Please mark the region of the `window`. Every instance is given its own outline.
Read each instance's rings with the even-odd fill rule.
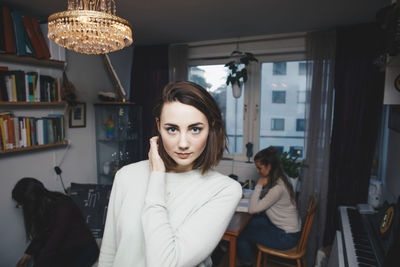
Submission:
[[[285,127],[284,128],[285,120],[280,118],[278,119],[279,118],[274,118],[272,119],[271,120],[271,130],[274,131],[283,131]]]
[[[274,147],[277,151],[279,155],[283,155],[282,154],[284,150],[284,147],[282,146],[274,146]]]
[[[273,64],[273,75],[286,75],[286,62],[276,62],[274,63]]]
[[[189,68],[189,80],[193,82],[197,83],[207,89],[216,101],[221,110],[223,118],[225,122],[226,130],[228,137],[228,149],[229,153],[238,154],[242,154],[243,150],[243,117],[244,107],[243,100],[244,102],[243,92],[241,97],[237,99],[233,97],[231,86],[226,86],[227,69],[221,64],[216,65],[210,65],[194,66]]]
[[[298,71],[298,75],[306,75],[306,69],[307,71],[306,67],[306,63],[304,62],[299,62],[298,68],[299,67]]]
[[[237,44],[228,43],[202,42],[189,44],[188,56],[189,60],[188,76],[189,80],[201,84],[213,95],[221,109],[226,126],[228,137],[228,151],[224,152],[224,157],[247,162],[246,149],[246,144],[251,142],[254,148],[253,155],[260,150],[269,146],[277,147],[282,152],[289,152],[291,147],[304,147],[304,131],[299,131],[305,122],[297,122],[297,119],[304,118],[306,98],[306,76],[299,70],[306,67],[305,62],[304,36],[280,40],[266,40],[265,51],[262,51],[263,56],[255,54],[259,63],[251,63],[248,69],[248,79],[243,90],[241,97],[237,99],[232,96],[232,88],[225,83],[228,72],[224,65],[230,60],[226,58]],[[254,44],[245,52],[252,52],[251,47],[260,47],[260,42],[254,40]],[[287,50],[288,45],[294,48],[293,53]],[[306,156],[306,151],[302,150],[302,157]],[[280,47],[286,47],[278,54]],[[270,41],[273,45],[268,45]]]
[[[286,103],[286,91],[272,91],[272,103],[282,104]]]
[[[303,147],[295,146],[291,146],[289,152],[290,156],[295,157],[299,157],[299,158],[303,157]]]
[[[304,119],[296,119],[296,131],[303,131],[304,133]]]

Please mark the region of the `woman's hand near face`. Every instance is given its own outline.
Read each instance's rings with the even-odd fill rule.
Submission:
[[[264,187],[266,185],[267,185],[269,180],[268,177],[260,177],[257,183],[257,185],[260,185]]]
[[[165,165],[163,161],[158,152],[158,136],[155,136],[150,139],[150,149],[148,153],[149,160],[150,166],[150,171],[158,171],[165,172]]]

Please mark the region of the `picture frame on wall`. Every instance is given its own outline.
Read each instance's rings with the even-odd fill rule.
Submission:
[[[86,126],[86,103],[78,103],[74,106],[72,106],[69,112],[69,128],[85,128]]]

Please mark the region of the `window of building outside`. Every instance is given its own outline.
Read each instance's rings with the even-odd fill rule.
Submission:
[[[297,146],[291,146],[289,150],[289,152],[290,156],[295,157],[299,157],[299,158],[303,157],[303,147]]]
[[[286,91],[278,91],[274,90],[273,92],[272,90],[272,103],[282,104],[286,103]]]
[[[302,75],[306,75],[306,69],[307,71],[306,67],[306,63],[304,62],[299,62],[298,69],[298,74],[302,76]]]
[[[274,131],[283,131],[285,127],[285,120],[281,118],[272,118],[271,121],[271,130]]]
[[[303,131],[304,133],[304,119],[297,119],[296,122],[296,131]]]
[[[274,77],[276,75],[280,76],[281,75],[286,75],[287,71],[286,70],[286,66],[287,68],[286,62],[276,62],[272,63],[273,65],[273,73]]]
[[[272,58],[267,56],[256,56],[259,62],[249,73],[249,78],[244,87],[241,97],[237,99],[232,96],[232,88],[225,83],[228,71],[224,66],[227,60],[200,60],[189,62],[188,76],[190,81],[198,83],[207,89],[218,103],[225,121],[227,134],[229,139],[228,148],[224,156],[238,160],[247,160],[246,153],[246,145],[249,141],[254,144],[254,154],[258,151],[272,145],[282,152],[287,151],[291,154],[294,147],[296,153],[300,153],[302,158],[306,155],[303,150],[304,144],[304,123],[306,76],[301,74],[299,70],[300,63],[304,63],[303,58],[295,59],[290,55],[283,61],[277,60],[276,55]],[[301,130],[301,123],[297,120],[303,120],[302,124],[303,130]]]

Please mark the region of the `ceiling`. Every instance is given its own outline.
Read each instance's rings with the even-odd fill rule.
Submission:
[[[390,4],[391,0],[139,0],[116,0],[117,8],[117,15],[130,21],[133,26],[134,44],[139,45],[192,42],[197,41],[281,33],[327,29],[339,26],[374,21],[376,12],[381,8]],[[45,20],[49,14],[65,10],[67,6],[67,0],[0,0],[0,3],[16,8],[24,14],[38,17]]]

